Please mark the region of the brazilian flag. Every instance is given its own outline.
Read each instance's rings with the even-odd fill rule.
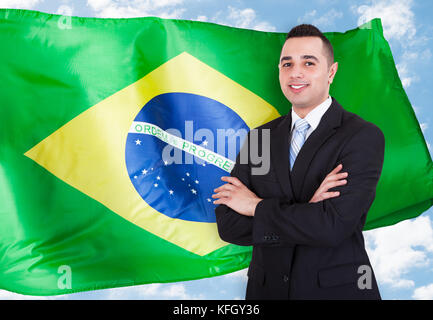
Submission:
[[[286,34],[238,29],[210,23],[155,18],[109,19],[69,17],[24,10],[0,9],[0,288],[28,295],[50,295],[159,282],[171,282],[217,276],[247,267],[251,258],[251,248],[224,243],[218,236],[211,194],[221,183],[220,177],[229,173],[246,132],[251,129],[289,112],[290,106],[279,88],[277,65]],[[375,19],[351,31],[325,34],[333,44],[339,68],[330,93],[346,108],[381,128],[386,138],[385,162],[375,201],[369,213],[365,229],[377,228],[417,216],[432,206],[433,190],[432,161],[419,125],[398,76],[388,43],[384,38],[380,20]]]

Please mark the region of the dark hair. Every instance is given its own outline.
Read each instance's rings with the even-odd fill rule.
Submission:
[[[333,62],[334,64],[334,54],[332,45],[330,42],[318,28],[310,24],[303,24],[296,26],[290,30],[286,37],[286,40],[290,38],[299,37],[308,37],[310,36],[315,37],[319,37],[322,41],[324,45],[325,50],[328,56],[328,63],[329,67]]]

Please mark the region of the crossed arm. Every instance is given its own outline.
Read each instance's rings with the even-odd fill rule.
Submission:
[[[246,187],[238,178],[229,176],[224,176],[220,179],[228,183],[214,189],[215,194],[211,197],[219,199],[212,202],[215,204],[223,204],[229,207],[233,210],[242,215],[249,216],[254,216],[255,211],[258,204],[262,199],[260,198]],[[337,191],[330,192],[329,189],[346,184],[348,173],[346,172],[339,173],[342,168],[342,164],[339,164],[336,168],[331,171],[325,178],[308,203],[314,203],[339,196],[339,192]]]
[[[220,204],[216,210],[218,228],[221,238],[226,241],[240,245],[266,245],[265,237],[270,234],[278,235],[278,243],[311,245],[316,246],[335,246],[352,234],[359,225],[374,200],[376,186],[381,173],[384,155],[384,138],[382,132],[375,127],[368,126],[353,136],[351,140],[343,150],[339,159],[339,165],[327,175],[308,203],[294,203],[284,198],[273,198],[261,199],[245,186],[248,182],[248,173],[243,169],[237,169],[232,176],[221,178],[227,183],[214,190],[215,204]],[[336,187],[338,191],[328,191]],[[340,172],[344,166],[346,172]]]

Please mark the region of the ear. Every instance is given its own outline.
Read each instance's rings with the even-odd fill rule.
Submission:
[[[336,73],[338,69],[338,62],[334,62],[329,69],[328,79],[328,83],[330,84],[332,83]]]

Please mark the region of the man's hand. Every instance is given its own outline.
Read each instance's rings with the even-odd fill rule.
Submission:
[[[260,198],[251,191],[236,177],[224,176],[220,179],[227,183],[215,189],[212,198],[218,198],[212,203],[217,204],[224,204],[240,214],[248,216],[254,216],[255,209],[257,205],[262,199]],[[325,200],[331,198],[337,197],[341,194],[338,192],[328,192],[329,189],[346,184],[348,173],[346,172],[339,173],[342,169],[342,164],[340,164],[327,175],[309,202],[309,203],[313,203]]]
[[[247,216],[253,216],[257,205],[262,199],[258,197],[243,184],[238,178],[228,176],[224,176],[220,178],[227,183],[213,190],[216,194],[212,194],[212,198],[218,198],[212,203],[217,204],[223,204],[229,207],[238,213]]]
[[[341,163],[327,175],[309,202],[309,203],[313,203],[325,200],[331,198],[337,197],[341,194],[338,191],[334,192],[328,192],[328,190],[337,186],[345,185],[348,181],[344,179],[348,176],[348,172],[339,173],[343,167]]]

